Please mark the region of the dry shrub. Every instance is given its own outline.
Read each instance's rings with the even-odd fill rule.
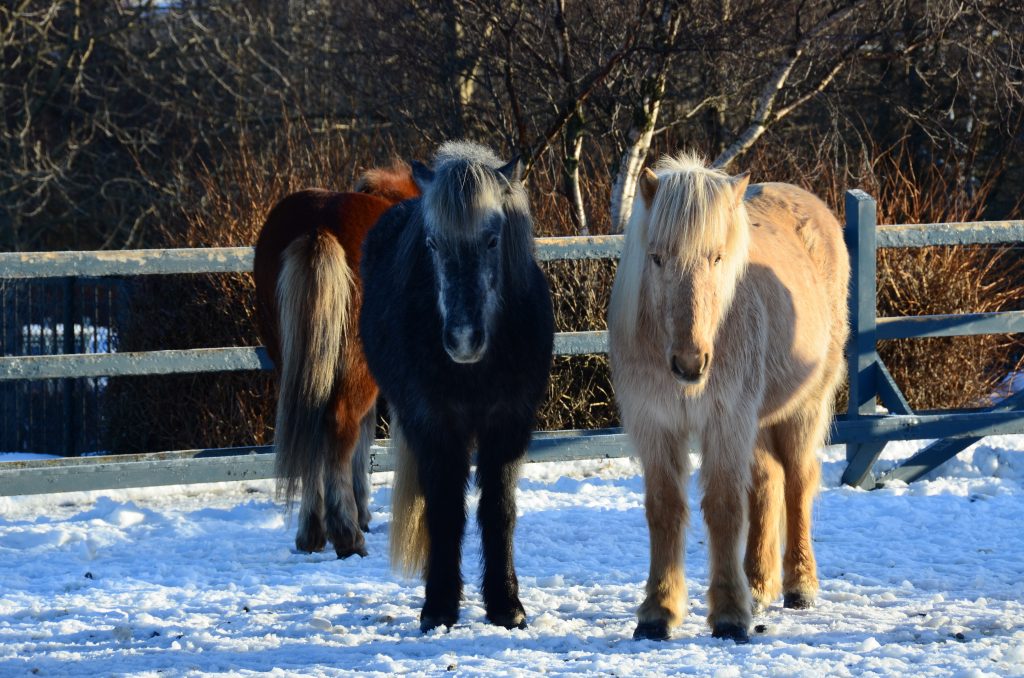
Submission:
[[[554,359],[547,395],[538,415],[540,427],[546,430],[604,428],[618,425],[618,414],[614,401],[608,359],[604,354],[573,356],[559,356]],[[558,332],[606,330],[606,309],[615,272],[615,262],[607,260],[584,260],[580,261],[557,261],[544,263],[544,268],[552,287],[552,296],[556,325]]]
[[[1024,297],[1024,264],[1019,247],[954,246],[905,249],[881,249],[878,253],[878,316],[891,316],[976,313],[1014,310]],[[880,341],[879,353],[913,409],[939,409],[984,405],[1000,386],[1009,371],[1020,369],[1024,344],[1017,335],[980,335],[976,336]],[[877,155],[866,185],[872,194],[878,196],[879,224],[932,223],[980,220],[1002,168],[999,161],[985,168],[971,153],[945,162],[914,163],[904,143]]]
[[[619,425],[618,412],[614,401],[608,357],[604,354],[557,356],[553,361],[546,397],[538,412],[538,428],[545,430],[607,428]],[[551,287],[556,330],[560,332],[606,330],[606,311],[617,262],[607,260],[547,261],[542,265]],[[576,235],[570,216],[569,202],[555,187],[560,186],[561,179],[556,162],[546,156],[534,168],[529,179],[532,207],[538,236]],[[588,232],[595,235],[609,232],[610,216],[608,210],[611,178],[603,164],[598,167],[589,166],[585,168],[589,174],[583,182],[585,204],[590,207]],[[597,157],[595,152],[585,157]]]
[[[1009,310],[1018,307],[1024,295],[1024,269],[1019,252],[1006,248],[972,247],[931,247],[907,250],[882,250],[879,254],[879,316],[990,312]],[[1016,335],[979,335],[979,336],[897,340],[880,342],[879,353],[914,409],[940,409],[984,404],[1010,371],[1020,368],[1022,342]]]

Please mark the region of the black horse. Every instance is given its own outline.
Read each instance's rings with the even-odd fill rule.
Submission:
[[[534,427],[536,410],[546,388],[551,362],[553,319],[548,284],[535,261],[531,218],[518,160],[504,164],[487,148],[465,142],[448,142],[436,153],[433,169],[414,163],[413,175],[424,196],[388,210],[366,238],[361,266],[364,294],[360,328],[368,364],[390,406],[392,439],[396,462],[390,542],[392,565],[410,575],[425,575],[425,600],[421,615],[422,631],[457,622],[462,591],[461,545],[466,519],[465,496],[473,447],[477,449],[477,482],[481,491],[478,511],[483,547],[483,595],[489,622],[510,628],[525,627],[525,611],[519,599],[512,544],[518,471]]]

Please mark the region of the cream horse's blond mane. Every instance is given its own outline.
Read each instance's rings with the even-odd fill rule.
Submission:
[[[639,190],[626,231],[626,240],[611,299],[612,315],[620,324],[619,331],[628,334],[635,332],[642,305],[640,297],[641,278],[645,259],[651,251],[657,251],[677,257],[683,266],[692,265],[698,258],[712,256],[715,250],[723,248],[729,256],[725,258],[732,269],[725,278],[734,280],[741,276],[746,263],[749,244],[749,219],[744,206],[734,202],[733,178],[720,169],[707,167],[705,160],[696,153],[684,152],[674,156],[663,156],[656,165],[657,191],[650,205]],[[724,291],[731,298],[734,287]]]

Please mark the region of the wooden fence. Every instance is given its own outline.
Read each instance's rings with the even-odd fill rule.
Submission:
[[[1024,393],[1016,395],[989,409],[912,412],[878,355],[877,341],[887,339],[1024,332],[1024,312],[876,318],[876,248],[971,244],[998,245],[1024,242],[1024,221],[877,226],[874,200],[860,190],[846,193],[846,238],[852,262],[849,359],[849,409],[835,418],[830,441],[846,444],[848,465],[843,482],[868,488],[889,479],[915,480],[982,437],[995,434],[1024,433]],[[273,457],[270,447],[243,447],[0,463],[0,495],[251,479],[272,477]],[[117,276],[251,272],[253,252],[251,247],[83,252],[0,253],[0,280],[81,276]],[[272,369],[262,346],[125,353],[0,357],[0,381]],[[530,462],[620,457],[630,455],[627,438],[620,429],[537,432],[527,453]],[[538,257],[542,260],[616,258],[622,248],[622,236],[538,238]],[[871,469],[888,440],[940,439],[877,480]],[[572,332],[556,334],[554,351],[557,356],[606,352],[607,332]],[[385,441],[378,441],[370,450],[374,472],[392,468]],[[889,412],[877,412],[878,400]]]

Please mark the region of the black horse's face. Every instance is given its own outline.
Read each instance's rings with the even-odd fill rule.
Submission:
[[[425,244],[430,252],[435,273],[437,304],[442,322],[442,345],[453,362],[466,364],[478,362],[486,353],[492,320],[499,303],[499,287],[501,238],[504,216],[499,212],[492,212],[484,216],[476,229],[457,238],[447,238],[434,234],[428,235]]]
[[[500,296],[505,247],[503,243],[508,227],[506,202],[515,186],[521,192],[522,164],[517,158],[500,167],[489,167],[464,161],[444,163],[437,178],[434,171],[418,162],[412,163],[413,177],[423,193],[424,215],[424,245],[430,254],[436,285],[436,299],[442,327],[441,343],[452,361],[462,364],[477,363],[486,353],[492,328],[501,300]]]

